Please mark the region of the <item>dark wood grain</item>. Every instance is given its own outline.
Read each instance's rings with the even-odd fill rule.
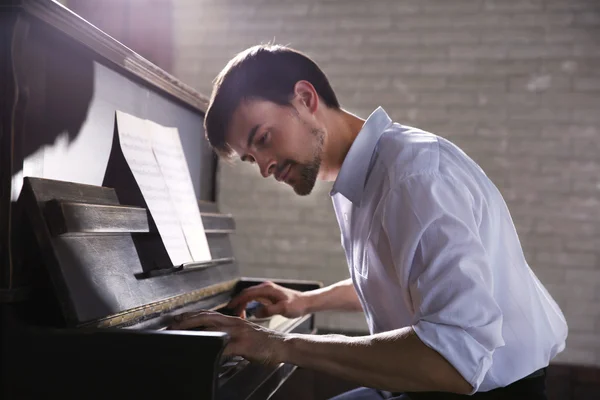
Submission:
[[[51,235],[92,235],[126,233],[157,233],[156,227],[150,221],[151,217],[147,209],[133,206],[122,206],[85,203],[80,202],[51,200],[45,204],[45,216],[48,222]],[[210,212],[201,214],[205,234],[223,234],[232,233],[235,228],[235,223],[231,215]]]
[[[159,264],[165,248],[157,232],[119,234],[115,235],[51,235],[46,216],[60,214],[62,209],[59,204],[74,205],[73,209],[84,209],[86,204],[100,204],[96,208],[124,210],[117,201],[114,189],[37,178],[27,177],[23,194],[24,203],[61,304],[68,322],[74,326],[99,320],[143,307],[156,311],[156,303],[173,297],[172,307],[181,307],[182,295],[189,293],[198,293],[185,301],[193,301],[195,296],[211,296],[211,291],[204,293],[202,289],[241,278],[227,234],[207,234],[213,259],[228,259],[232,262],[216,264],[211,268],[188,269],[185,273],[167,274],[144,280],[144,274],[152,270],[174,268],[172,264]],[[140,248],[134,245],[133,235],[145,238],[150,245]],[[45,212],[49,203],[57,207],[54,213]],[[69,223],[63,222],[60,226],[78,225],[76,221]],[[160,303],[165,311],[169,309],[169,304]],[[103,224],[108,226],[111,222],[105,218]],[[146,253],[139,253],[142,248]],[[142,265],[146,262],[152,265]],[[138,315],[136,310],[132,315]]]
[[[92,235],[124,233],[149,233],[149,215],[147,210],[139,207],[92,204],[51,200],[45,204],[45,215],[52,235],[69,235],[88,234]]]

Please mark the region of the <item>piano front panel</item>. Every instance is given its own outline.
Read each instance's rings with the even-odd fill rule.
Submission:
[[[147,236],[153,247],[162,247],[158,232],[149,232],[148,223],[145,232],[130,233],[127,229],[128,222],[122,220],[113,232],[106,232],[107,226],[112,226],[104,218],[126,218],[138,213],[122,212],[119,216],[118,210],[126,211],[128,207],[120,206],[113,190],[97,186],[27,177],[22,200],[36,235],[68,321],[72,325],[98,324],[112,326],[160,314],[194,301],[209,297],[216,293],[231,293],[239,277],[239,269],[233,254],[228,235],[229,230],[220,228],[224,226],[231,228],[235,226],[231,217],[213,212],[208,213],[210,218],[204,221],[213,260],[222,261],[206,267],[179,271],[156,276],[144,276],[148,266],[143,266],[140,261],[142,257],[134,243],[134,235]],[[75,226],[85,227],[84,232],[55,233],[69,229],[66,223],[72,217],[63,213],[78,210],[73,214],[86,220]],[[73,206],[74,192],[80,205],[94,204],[94,208]],[[133,219],[137,231],[141,228],[140,220],[136,215]],[[104,215],[97,211],[104,206],[112,211]],[[93,224],[101,225],[104,232],[96,232]],[[60,201],[66,201],[69,207],[59,207]],[[172,265],[163,265],[162,270],[169,271]],[[48,203],[55,207],[47,208]],[[230,220],[224,223],[220,220]]]

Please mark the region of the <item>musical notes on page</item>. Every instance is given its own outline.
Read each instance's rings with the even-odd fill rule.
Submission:
[[[177,129],[172,127],[165,127],[151,121],[147,121],[152,138],[153,151],[166,183],[180,221],[188,247],[194,261],[211,261],[211,255],[189,171]]]
[[[169,189],[153,152],[151,127],[146,121],[125,113],[117,111],[117,128],[121,150],[133,174],[157,227],[171,261],[176,266],[193,260],[180,221],[179,215],[171,198]]]

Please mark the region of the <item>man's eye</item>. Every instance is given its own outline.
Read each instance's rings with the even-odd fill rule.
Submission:
[[[260,137],[257,142],[257,145],[262,146],[266,143],[269,133],[270,132],[265,132],[265,134]]]

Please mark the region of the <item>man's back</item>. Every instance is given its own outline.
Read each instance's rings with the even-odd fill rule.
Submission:
[[[368,119],[357,140],[357,148],[350,148],[348,161],[370,158],[364,191],[351,202],[334,194],[334,201],[352,277],[365,310],[372,334],[413,324],[421,340],[444,356],[466,377],[480,383],[479,391],[486,391],[515,381],[546,365],[564,346],[567,330],[562,312],[528,266],[509,212],[499,191],[475,162],[448,140],[417,129],[387,122],[378,109],[379,122]],[[359,137],[363,135],[380,135],[372,151]],[[333,187],[343,194],[343,181]],[[345,223],[340,215],[350,215],[350,223]]]

